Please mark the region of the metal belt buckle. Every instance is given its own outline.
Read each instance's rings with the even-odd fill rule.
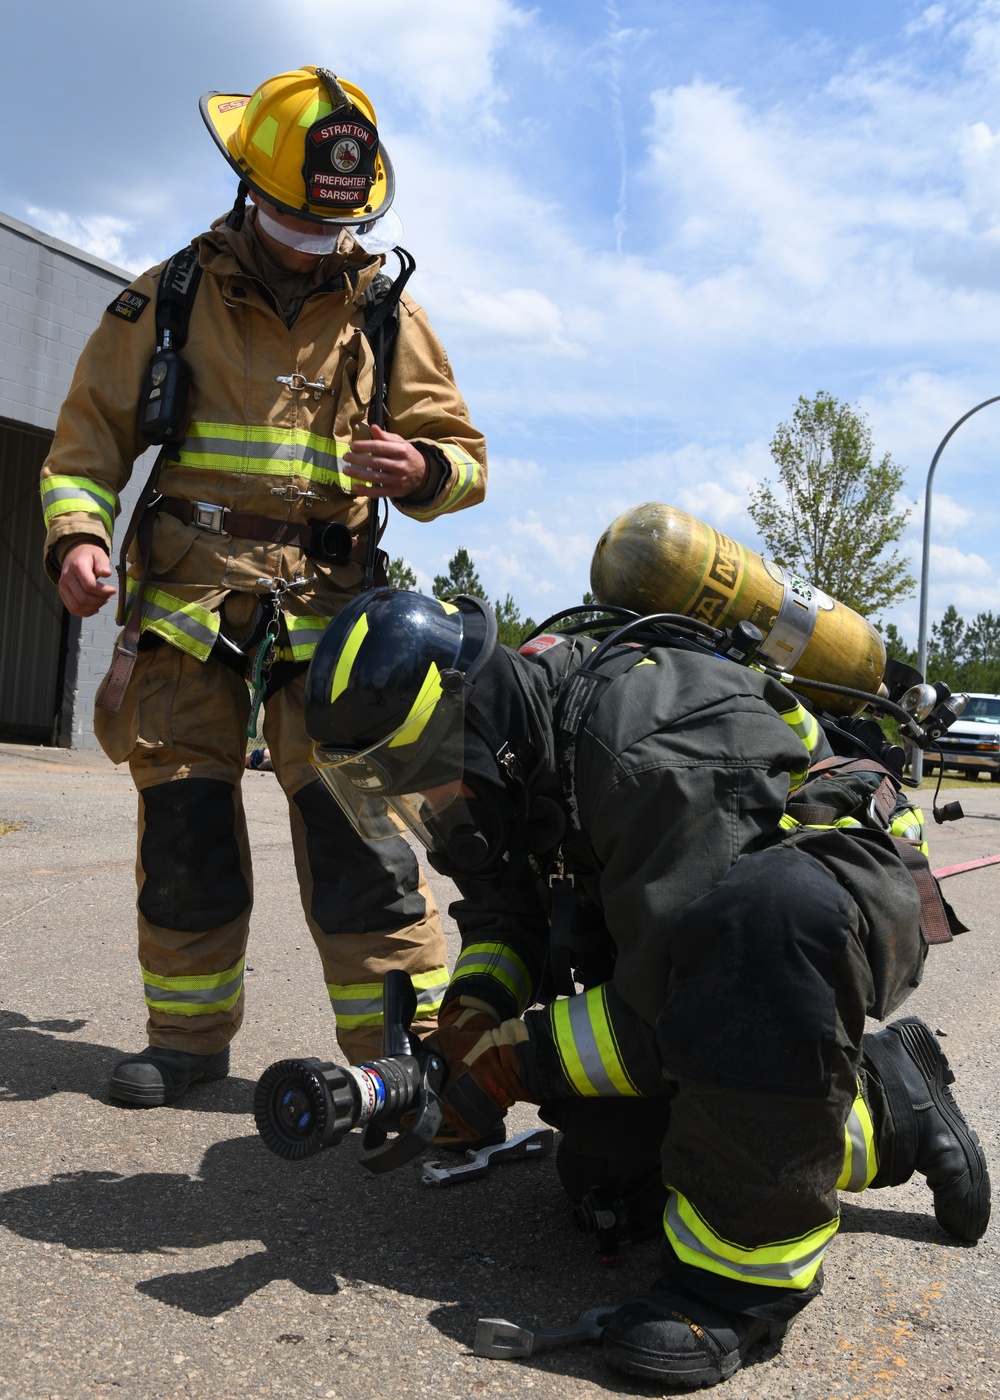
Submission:
[[[225,508],[217,504],[202,502],[194,502],[194,517],[191,523],[200,529],[219,534],[223,533],[223,516]]]

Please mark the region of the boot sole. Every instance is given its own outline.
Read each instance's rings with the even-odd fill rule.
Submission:
[[[125,1079],[118,1079],[114,1073],[109,1082],[109,1096],[116,1101],[143,1107],[167,1106],[179,1100],[194,1083],[225,1079],[230,1072],[225,1050],[208,1058],[204,1071],[171,1090],[165,1085],[160,1086],[135,1084]]]
[[[672,1386],[690,1389],[707,1388],[729,1379],[742,1365],[753,1348],[765,1342],[777,1343],[784,1336],[788,1324],[762,1322],[737,1349],[723,1353],[716,1359],[698,1361],[689,1354],[658,1352],[637,1347],[604,1337],[604,1358],[618,1370],[646,1379],[652,1378],[669,1382]]]
[[[908,1016],[888,1027],[899,1037],[909,1056],[918,1067],[927,1084],[933,1103],[962,1147],[969,1173],[968,1208],[959,1216],[946,1218],[935,1197],[935,1214],[941,1227],[947,1232],[970,1243],[976,1243],[986,1231],[991,1215],[991,1184],[984,1152],[977,1135],[964,1118],[948,1086],[955,1081],[955,1075],[931,1030],[918,1018]]]

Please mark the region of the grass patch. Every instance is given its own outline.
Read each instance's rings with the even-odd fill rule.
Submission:
[[[980,787],[988,788],[992,785],[988,774],[981,774],[971,777],[967,777],[957,774],[945,772],[941,780],[941,789]],[[938,776],[936,772],[932,775],[924,776],[920,786],[920,790],[934,789],[937,785]]]
[[[0,817],[0,836],[8,834],[23,828],[26,824],[23,822],[8,822]]]

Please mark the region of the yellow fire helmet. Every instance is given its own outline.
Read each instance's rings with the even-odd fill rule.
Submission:
[[[319,223],[352,226],[361,231],[388,211],[394,196],[394,172],[388,156],[379,141],[375,112],[364,91],[325,69],[307,66],[266,79],[251,96],[208,92],[200,100],[200,111],[218,146],[243,183],[282,212]]]

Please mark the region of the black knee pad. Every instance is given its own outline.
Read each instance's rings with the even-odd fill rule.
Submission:
[[[657,1039],[666,1073],[674,1079],[688,1078],[746,1091],[824,1097],[830,1092],[838,1021],[836,990],[850,932],[857,927],[858,911],[850,894],[816,861],[795,849],[777,849],[742,858],[713,890],[684,908],[671,938],[672,970],[667,1004],[657,1021]]]
[[[138,899],[138,908],[149,924],[184,932],[205,932],[237,918],[250,904],[250,893],[241,868],[239,847],[235,833],[234,786],[218,780],[190,778],[151,786],[142,792],[145,822],[139,857],[145,877]]]
[[[369,842],[362,838],[319,778],[295,794],[294,800],[306,825],[306,853],[314,884],[310,913],[323,933],[361,933],[397,930],[424,918],[427,905],[418,888],[419,866],[407,842],[401,836]]]

